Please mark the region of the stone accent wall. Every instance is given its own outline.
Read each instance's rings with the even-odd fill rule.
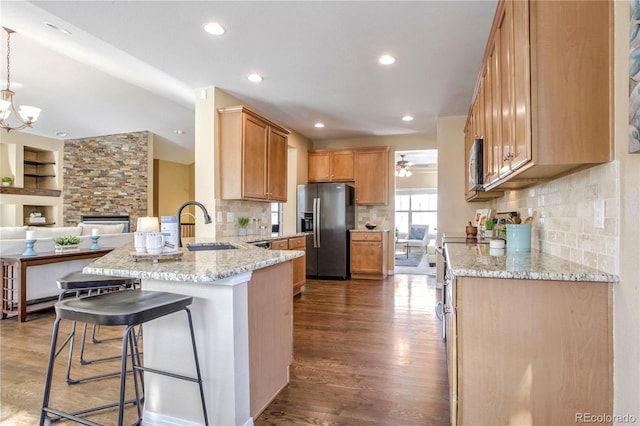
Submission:
[[[65,140],[63,171],[64,175],[63,202],[63,216],[65,226],[78,224],[82,215],[129,215],[131,219],[131,229],[134,231],[138,216],[147,216],[148,182],[150,175],[148,168],[149,132],[128,133],[70,140]]]

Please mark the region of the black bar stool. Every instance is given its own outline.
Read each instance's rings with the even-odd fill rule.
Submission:
[[[63,300],[55,304],[56,318],[54,324],[43,398],[40,421],[41,426],[45,424],[45,420],[53,421],[65,418],[83,424],[93,426],[98,425],[79,416],[108,408],[119,407],[118,426],[123,424],[125,403],[134,402],[137,407],[137,420],[135,424],[140,424],[142,420],[140,380],[143,371],[198,383],[205,425],[208,425],[208,420],[204,392],[200,370],[191,313],[188,307],[192,302],[193,297],[164,292],[136,290],[120,291],[93,296]],[[49,407],[52,380],[59,326],[62,319],[106,326],[126,326],[122,340],[122,358],[120,376],[120,395],[119,402],[69,413]],[[186,312],[190,331],[196,374],[195,378],[155,369],[146,368],[141,364],[135,343],[133,327],[182,310]],[[127,366],[130,357],[132,367],[135,396],[134,401],[125,401]]]
[[[137,280],[132,278],[85,274],[80,271],[75,271],[65,275],[57,280],[58,287],[61,291],[58,300],[62,301],[66,296],[71,295],[75,297],[88,296],[108,291],[133,289]],[[66,380],[68,384],[77,384],[85,381],[120,375],[119,371],[75,379],[71,377],[72,362],[76,332],[76,322],[73,321],[70,334],[58,350],[57,356],[69,343],[69,352],[67,364]],[[119,359],[121,354],[91,359],[85,359],[85,355],[87,324],[84,323],[82,329],[82,337],[80,346],[79,361],[81,365],[87,365],[93,363]],[[93,323],[91,341],[95,344],[121,339],[119,337],[104,339],[98,339],[96,336],[96,325]]]

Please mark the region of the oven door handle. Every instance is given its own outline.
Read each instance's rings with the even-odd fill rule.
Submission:
[[[435,313],[438,319],[442,321],[443,320],[444,310],[444,306],[442,301],[438,301],[435,306]]]

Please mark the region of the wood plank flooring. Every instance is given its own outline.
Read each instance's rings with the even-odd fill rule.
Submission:
[[[308,280],[304,294],[294,300],[294,361],[291,367],[290,383],[254,423],[258,426],[275,425],[447,425],[449,416],[448,384],[443,340],[439,337],[441,324],[434,315],[436,296],[433,278],[419,275],[398,275],[379,281],[350,280],[344,281]],[[0,320],[0,425],[22,426],[37,424],[54,314],[50,311],[32,315],[26,323],[19,323],[14,319]],[[64,385],[62,364],[57,364],[54,393],[58,400],[66,403],[95,405],[115,400],[118,384],[114,378],[73,386]],[[91,420],[107,425],[114,424],[114,411],[91,416]],[[119,342],[96,345],[102,353],[119,353]],[[113,365],[82,366],[82,371],[107,371],[113,369]],[[127,422],[135,421],[135,408],[127,409]]]
[[[436,299],[435,278],[416,275],[397,275],[381,281],[352,280],[348,281],[326,281],[308,280],[303,294],[294,302],[294,362],[291,368],[290,384],[255,422],[256,426],[298,424],[311,425],[449,425],[449,399],[444,344],[440,337],[441,323],[433,314]]]

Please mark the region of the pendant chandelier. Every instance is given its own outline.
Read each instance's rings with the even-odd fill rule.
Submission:
[[[410,177],[412,174],[410,167],[414,164],[404,159],[406,155],[402,154],[400,155],[401,159],[396,163],[396,167],[395,176],[402,177]]]
[[[30,126],[38,119],[41,109],[35,107],[23,105],[17,110],[13,103],[13,96],[16,94],[10,88],[10,40],[11,34],[16,32],[8,28],[2,27],[7,33],[7,88],[1,91],[2,95],[2,99],[0,99],[0,127],[8,131],[15,130],[20,130]],[[7,122],[12,112],[19,123],[17,126],[13,127]]]

